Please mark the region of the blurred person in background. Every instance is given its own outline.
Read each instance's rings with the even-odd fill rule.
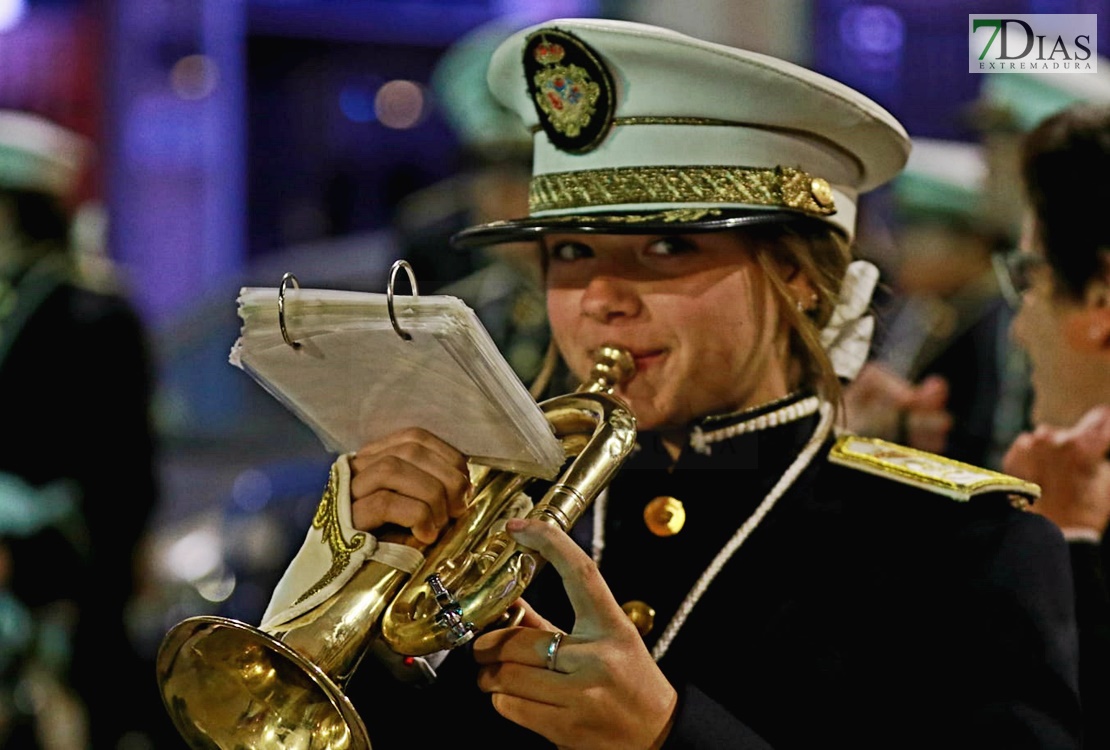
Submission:
[[[527,211],[533,140],[516,115],[493,97],[485,81],[487,63],[495,47],[513,32],[529,24],[530,16],[513,14],[490,21],[464,35],[445,52],[432,72],[431,85],[435,98],[459,140],[461,150],[459,174],[408,196],[399,206],[395,224],[402,255],[411,263],[419,286],[430,283],[432,292],[459,297],[472,307],[511,366],[526,383],[535,380],[549,363],[549,334],[544,306],[539,258],[533,246],[516,246],[463,250],[450,248],[450,236],[468,226],[518,216]]]
[[[1006,333],[1020,302],[1004,260],[1017,243],[1022,230],[1023,195],[1020,153],[1024,136],[1041,121],[1064,108],[1082,102],[1110,104],[1110,60],[1101,57],[1097,75],[1047,75],[1022,73],[984,76],[980,94],[965,113],[967,124],[975,129],[979,138],[976,172],[982,171],[982,182],[961,181],[966,200],[962,213],[973,220],[976,234],[994,248],[990,258],[997,284],[983,273],[980,289],[995,287],[979,321],[954,341],[952,349],[938,358],[932,373],[917,373],[883,364],[882,357],[894,352],[904,363],[900,350],[913,352],[914,346],[898,339],[906,332],[894,322],[880,329],[888,352],[867,365],[845,393],[847,429],[861,433],[904,440],[907,444],[999,470],[1012,440],[1030,425],[1031,387],[1026,354]],[[950,166],[966,156],[923,164],[923,174],[960,174]],[[955,261],[939,265],[940,274],[958,278],[969,263]],[[961,182],[950,180],[949,194]],[[971,254],[982,267],[982,253]],[[975,342],[979,348],[972,350],[966,344]]]
[[[1077,104],[1047,118],[1024,138],[1020,166],[1028,197],[1024,236],[1014,264],[1016,287],[1022,291],[1021,306],[1012,326],[1015,340],[1029,353],[1033,391],[1032,418],[1036,428],[1019,436],[1003,460],[1006,470],[1041,485],[1042,496],[1032,509],[1057,523],[1070,543],[1080,637],[1080,690],[1086,718],[1086,748],[1110,748],[1110,595],[1105,574],[1109,549],[1106,532],[1110,517],[1110,225],[1104,215],[1110,203],[1110,189],[1105,180],[1088,178],[1110,170],[1110,105]]]
[[[33,113],[0,109],[0,407],[5,435],[0,467],[0,747],[77,750],[151,747],[152,727],[162,725],[151,661],[138,654],[128,633],[127,610],[136,582],[137,549],[157,499],[150,406],[153,374],[144,325],[120,288],[111,287],[105,259],[83,264],[75,251],[76,211],[92,153],[88,140]]]
[[[916,138],[906,170],[893,182],[892,233],[897,255],[889,297],[880,310],[877,341],[873,358],[846,391],[848,429],[897,441],[973,464],[997,469],[1002,450],[1009,445],[1022,425],[1026,406],[1025,399],[1001,398],[1010,352],[1008,333],[1011,311],[994,264],[995,253],[1012,246],[1010,238],[986,214],[983,196],[987,180],[987,162],[980,144]],[[901,408],[890,408],[892,400]]]

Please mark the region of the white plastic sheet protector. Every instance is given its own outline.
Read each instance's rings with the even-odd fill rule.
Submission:
[[[445,295],[393,297],[393,313],[398,327],[412,338],[406,339],[393,327],[386,294],[320,289],[286,288],[283,293],[283,316],[279,314],[279,289],[242,288],[238,300],[241,331],[228,360],[247,373],[314,431],[329,451],[344,454],[401,429],[417,426],[437,435],[477,463],[549,479],[561,469],[565,454],[542,411],[495,345],[477,316],[462,300]]]

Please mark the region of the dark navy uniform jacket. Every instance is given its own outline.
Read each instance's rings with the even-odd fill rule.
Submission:
[[[11,592],[28,607],[46,606],[59,599],[75,601],[77,618],[69,677],[89,709],[91,747],[112,748],[125,732],[140,728],[172,729],[160,705],[152,660],[140,654],[128,636],[126,608],[133,589],[137,548],[157,501],[155,445],[149,410],[154,379],[152,356],[141,319],[125,297],[71,282],[63,267],[41,265],[17,285],[13,307],[0,322],[0,404],[6,436],[0,456],[0,472],[11,474],[36,487],[69,482],[78,493],[80,516],[74,528],[48,528],[35,535],[5,538],[14,558]],[[103,686],[108,675],[122,685],[125,698]]]
[[[665,748],[1078,748],[1081,724],[1077,684],[1078,640],[1067,544],[1048,520],[1020,509],[1008,492],[984,492],[962,501],[920,486],[910,477],[841,465],[829,459],[832,438],[714,577],[657,663],[681,695],[676,722]],[[696,583],[809,440],[818,422],[817,414],[708,445],[708,454],[688,449],[673,466],[655,435],[646,433],[607,493],[600,569],[619,603],[642,602],[654,609],[654,625],[644,638],[651,650]],[[471,660],[453,652],[440,668],[441,682],[424,692],[425,724],[415,736],[435,726],[488,738],[498,720],[484,695],[463,710],[460,695],[475,693],[472,674],[453,679]],[[554,570],[547,566],[525,596],[540,612],[569,631],[574,620]],[[405,724],[402,711],[351,693],[359,710],[377,715],[366,720],[377,750],[393,747],[390,734]],[[645,506],[661,495],[681,500],[686,519],[678,533],[657,537],[645,522]],[[574,527],[574,536],[591,548],[592,519],[585,517]],[[514,741],[545,747],[536,735],[521,731]],[[410,721],[397,739],[412,746],[414,725]],[[404,689],[376,687],[404,703]]]

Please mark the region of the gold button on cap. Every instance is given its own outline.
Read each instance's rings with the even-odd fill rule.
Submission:
[[[645,524],[650,531],[657,536],[664,537],[675,535],[683,528],[686,518],[684,507],[681,501],[673,497],[667,496],[655,497],[645,508],[644,513]]]
[[[834,196],[830,185],[824,178],[814,178],[811,182],[811,194],[817,204],[823,208],[828,208],[832,206],[834,202]]]
[[[652,629],[654,625],[655,611],[651,606],[642,601],[636,600],[632,600],[622,605],[622,609],[633,623],[637,629],[641,636],[646,636]]]

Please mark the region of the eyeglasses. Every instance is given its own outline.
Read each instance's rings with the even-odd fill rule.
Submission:
[[[1002,294],[1013,308],[1020,307],[1022,295],[1031,287],[1037,272],[1047,266],[1047,260],[1042,256],[1015,249],[1007,252],[995,253],[992,257],[992,263]]]

